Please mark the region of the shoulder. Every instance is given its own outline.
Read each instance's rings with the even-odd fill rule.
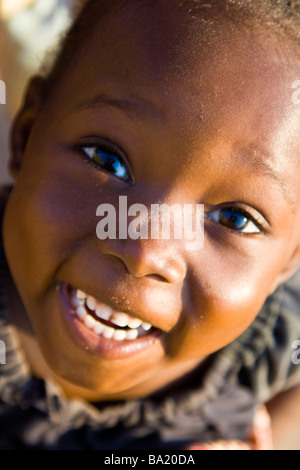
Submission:
[[[300,269],[291,279],[280,287],[267,301],[248,333],[239,339],[239,345],[243,351],[239,376],[240,382],[251,388],[259,400],[266,402],[280,392],[300,383],[300,367],[293,360],[295,342],[300,342]]]

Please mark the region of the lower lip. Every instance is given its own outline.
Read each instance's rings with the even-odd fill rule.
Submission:
[[[107,360],[117,360],[124,359],[137,354],[151,347],[159,341],[163,334],[162,330],[155,330],[145,336],[132,340],[116,341],[112,339],[107,339],[102,336],[96,334],[85,326],[75,315],[72,307],[70,301],[68,286],[63,282],[59,287],[59,292],[65,315],[62,317],[70,337],[75,342],[77,346],[89,353]]]

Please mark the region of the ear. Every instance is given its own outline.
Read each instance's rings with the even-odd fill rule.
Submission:
[[[45,79],[39,76],[34,76],[30,81],[26,91],[24,101],[20,110],[14,120],[11,132],[10,139],[11,159],[10,157],[9,168],[10,172],[13,178],[16,179],[21,168],[24,154],[32,129],[36,121],[38,115],[45,101]]]
[[[270,294],[271,294],[277,289],[279,285],[283,284],[285,282],[294,275],[299,268],[300,266],[300,240],[298,244],[298,245],[293,253],[293,254],[289,261],[282,272],[279,275],[276,279],[272,287]]]

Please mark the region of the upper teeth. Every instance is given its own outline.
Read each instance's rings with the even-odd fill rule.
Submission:
[[[152,327],[152,325],[137,318],[133,318],[125,313],[115,312],[107,306],[98,302],[95,298],[86,295],[83,291],[78,290],[72,292],[71,299],[71,303],[75,310],[77,316],[83,321],[87,328],[93,330],[96,334],[100,334],[109,339],[112,338],[117,341],[130,340],[136,339],[140,333],[139,329],[140,327],[145,331],[149,331]],[[102,323],[101,320],[109,321],[117,327],[125,328],[129,328],[128,331],[116,329]],[[99,322],[87,312],[86,306],[99,318]]]

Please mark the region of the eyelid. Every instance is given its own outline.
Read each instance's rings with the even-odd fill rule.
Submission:
[[[236,211],[244,215],[250,219],[259,229],[261,233],[252,233],[254,234],[232,230],[228,228],[226,229],[237,234],[244,236],[268,234],[270,230],[270,225],[267,219],[258,211],[252,207],[248,206],[243,203],[231,202],[227,202],[229,203],[225,203],[209,208],[205,211],[206,215],[216,211],[221,211],[227,209]]]
[[[252,207],[250,206],[245,207],[244,205],[237,205],[236,210],[247,215],[249,215],[250,219],[264,232],[266,232],[270,229],[270,225],[266,218],[258,211]]]
[[[135,184],[135,180],[130,162],[125,152],[116,144],[107,138],[94,136],[89,136],[91,137],[86,137],[79,139],[79,143],[75,145],[76,150],[82,154],[82,150],[85,148],[91,148],[104,149],[109,152],[114,153],[121,159],[123,159],[123,163],[128,173],[130,179],[127,183],[131,186]],[[94,163],[90,160],[91,164]],[[96,164],[93,165],[96,166]]]

